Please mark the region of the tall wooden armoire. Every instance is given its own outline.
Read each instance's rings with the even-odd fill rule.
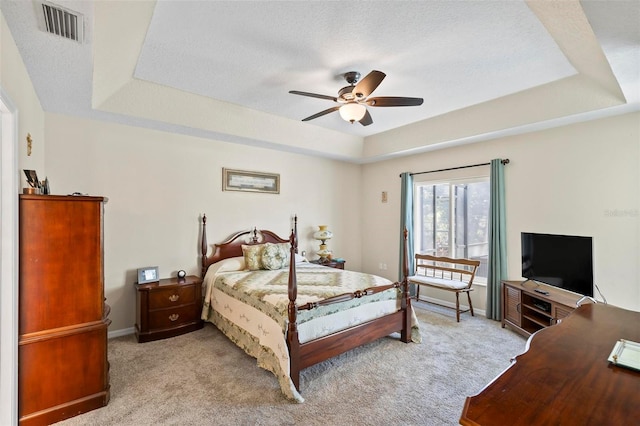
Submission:
[[[104,406],[108,403],[110,390],[107,354],[108,307],[105,303],[103,259],[103,207],[106,199],[102,197],[38,195],[20,195],[19,210],[19,332],[18,410],[21,424],[50,424]]]

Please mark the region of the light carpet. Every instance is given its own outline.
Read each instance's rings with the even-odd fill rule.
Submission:
[[[418,302],[414,306],[420,323],[423,343],[404,344],[395,335],[384,338],[304,370],[301,375],[301,392],[306,401],[300,404],[284,399],[274,375],[256,366],[256,361],[234,345],[212,325],[207,323],[203,329],[170,339],[139,344],[132,335],[109,340],[111,399],[107,406],[64,421],[60,425],[301,425],[457,425],[466,397],[477,393],[488,383],[509,366],[511,358],[524,351],[526,340],[512,331],[500,328],[500,323],[478,316],[462,315],[460,324],[456,322],[454,312]]]

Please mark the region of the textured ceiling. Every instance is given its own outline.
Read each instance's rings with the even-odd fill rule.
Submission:
[[[243,2],[162,2],[157,4],[136,68],[134,77],[298,120],[335,105],[329,101],[296,97],[287,92],[292,89],[335,96],[340,88],[347,85],[341,74],[348,71],[359,71],[363,76],[374,68],[388,75],[375,92],[375,96],[411,96],[425,98],[423,106],[381,110],[371,108],[374,124],[366,127],[343,122],[337,113],[317,119],[315,124],[336,130],[365,136],[537,86],[572,75],[576,72],[532,12],[521,2],[501,3],[483,2],[426,2],[412,1],[400,7],[393,2],[376,2],[365,5],[359,2],[260,2],[248,6]]]
[[[38,29],[38,2],[1,0],[1,8],[45,110],[195,135],[214,139],[364,162],[482,138],[567,120],[593,117],[594,112],[637,110],[640,99],[640,5],[639,1],[374,1],[127,1],[121,2],[61,1],[52,2],[85,15],[85,42],[80,44],[44,33]],[[337,112],[302,124],[301,119],[335,105],[331,101],[288,94],[291,89],[333,96],[346,84],[341,74],[358,70],[363,76],[375,68],[388,75],[372,95],[423,97],[425,103],[419,107],[369,108],[374,124],[365,127],[343,121]],[[390,146],[389,142],[407,133],[425,132],[425,141],[408,141]]]

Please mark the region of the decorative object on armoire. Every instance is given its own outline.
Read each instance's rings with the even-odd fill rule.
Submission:
[[[42,194],[45,195],[50,195],[50,184],[47,176],[45,179],[42,183]]]
[[[182,279],[186,277],[186,272],[183,270],[179,270],[177,273],[177,277],[180,279]]]
[[[109,306],[105,303],[104,288],[103,233],[103,211],[106,197],[79,197],[48,195],[19,195],[19,278],[18,405],[20,424],[52,424],[76,415],[107,405],[110,394],[107,341]]]
[[[333,235],[331,231],[327,229],[327,225],[319,225],[319,230],[313,234],[313,238],[321,241],[319,249],[316,253],[320,258],[321,262],[329,262],[332,253],[329,249],[328,251],[326,244],[326,240],[331,239]]]
[[[137,283],[140,284],[155,282],[159,281],[159,275],[158,266],[150,267],[139,268],[137,271],[138,280]]]
[[[23,194],[41,194],[42,192],[41,182],[38,180],[37,171],[33,170],[24,169],[25,176],[26,176],[29,187],[23,189]]]

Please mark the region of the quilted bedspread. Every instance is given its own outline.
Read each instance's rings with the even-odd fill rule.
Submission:
[[[284,331],[287,323],[289,269],[273,270],[244,271],[221,274],[214,283],[214,287],[234,298],[261,311],[279,323]],[[308,263],[301,263],[296,266],[297,272],[297,306],[301,306],[309,302],[316,302],[330,297],[378,286],[390,284],[389,280],[378,276],[350,271],[335,269]],[[399,289],[392,289],[381,293],[308,311],[299,311],[297,323],[301,324],[315,318],[358,306],[366,303],[399,298]],[[205,293],[205,306],[211,294]]]

